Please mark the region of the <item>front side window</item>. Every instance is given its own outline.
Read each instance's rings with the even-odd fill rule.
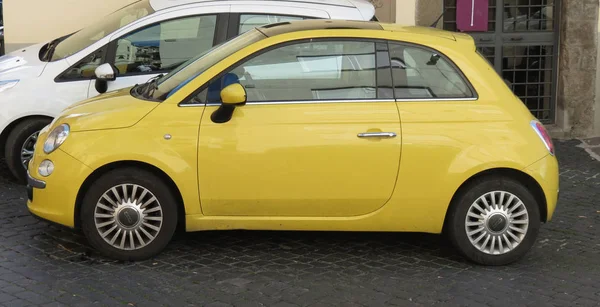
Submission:
[[[236,66],[218,79],[211,82],[207,88],[197,98],[200,102],[215,103],[220,103],[220,91],[229,84],[238,82],[246,88],[248,102],[331,100],[360,100],[377,98],[375,43],[366,41],[336,41],[322,41],[302,42],[281,46],[258,55]]]
[[[447,60],[435,51],[416,46],[390,43],[390,54],[392,69],[395,96],[397,99],[460,98],[469,98],[473,97],[473,93],[465,80],[456,68]]]
[[[200,53],[204,52],[213,46],[216,27],[216,15],[206,15],[181,18],[162,22],[135,32],[117,40],[116,51],[114,56],[115,64],[121,75],[127,75],[145,73],[154,73],[173,69]]]
[[[255,28],[245,33],[231,38],[227,41],[217,45],[205,51],[200,53],[195,56],[155,81],[157,87],[150,96],[144,97],[154,100],[163,100],[175,93],[189,82],[201,74],[214,65],[225,59],[240,50],[266,38],[267,37]]]
[[[61,60],[80,51],[110,34],[111,33],[137,20],[154,13],[154,11],[147,0],[143,0],[132,4],[117,11],[107,16],[97,23],[82,29],[60,42],[56,46],[52,55],[51,61]]]
[[[306,19],[305,17],[295,16],[276,15],[260,14],[241,14],[240,17],[239,29],[239,33],[243,33],[251,29],[262,26],[268,24],[283,22],[287,22],[301,20]]]
[[[72,80],[93,79],[95,76],[95,71],[97,67],[103,64],[106,48],[106,46],[97,50],[88,56],[84,58],[79,62],[64,72],[60,78],[63,80]]]

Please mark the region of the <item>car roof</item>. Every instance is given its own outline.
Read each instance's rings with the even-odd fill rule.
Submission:
[[[262,1],[271,1],[281,3],[289,2],[300,3],[306,3],[326,5],[344,7],[359,8],[360,9],[366,5],[372,5],[366,0],[259,0]],[[150,0],[151,6],[156,10],[160,10],[176,6],[196,3],[219,2],[226,2],[229,0]],[[240,0],[251,2],[257,0]]]
[[[357,29],[380,30],[384,30],[380,23],[376,22],[359,21],[349,20],[316,19],[298,21],[273,23],[256,28],[268,37],[270,37],[286,33],[301,31],[313,30],[336,29]]]
[[[266,25],[256,28],[268,37],[270,37],[286,33],[311,30],[340,29],[375,30],[395,32],[405,32],[419,35],[432,36],[438,38],[443,38],[456,41],[455,35],[451,32],[434,28],[396,24],[368,21],[346,20],[318,19],[307,20],[275,23]]]

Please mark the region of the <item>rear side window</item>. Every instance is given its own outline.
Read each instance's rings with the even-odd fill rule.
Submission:
[[[404,44],[390,43],[389,48],[391,62],[395,95],[396,99],[427,99],[472,98],[474,95],[469,85],[462,75],[452,63],[441,55],[433,50],[418,46]]]

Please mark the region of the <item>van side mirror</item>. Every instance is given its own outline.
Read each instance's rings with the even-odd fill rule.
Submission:
[[[100,93],[106,93],[108,86],[107,82],[116,80],[118,73],[118,69],[114,65],[109,63],[106,63],[99,66],[95,69],[95,73],[96,79],[95,86],[96,90]]]
[[[247,94],[245,89],[240,83],[234,83],[229,85],[222,89],[220,94],[222,103],[221,105],[211,116],[212,121],[216,123],[224,123],[229,121],[232,117],[234,111],[236,107],[245,106],[247,99]]]

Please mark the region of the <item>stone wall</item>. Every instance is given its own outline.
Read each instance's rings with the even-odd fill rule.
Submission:
[[[443,11],[443,1],[437,0],[419,0],[416,4],[416,24],[420,26],[429,26],[439,18]],[[438,28],[443,28],[443,17],[438,24]]]
[[[395,5],[396,1],[394,0],[368,0],[376,7],[376,16],[380,22],[385,22],[394,23],[396,20],[396,9]]]
[[[598,0],[562,0],[560,28],[560,45],[557,106],[557,126],[563,129],[567,137],[586,137],[594,134],[594,126],[600,123],[595,123],[595,112],[600,112],[594,108],[596,96],[596,81],[598,48]]]

